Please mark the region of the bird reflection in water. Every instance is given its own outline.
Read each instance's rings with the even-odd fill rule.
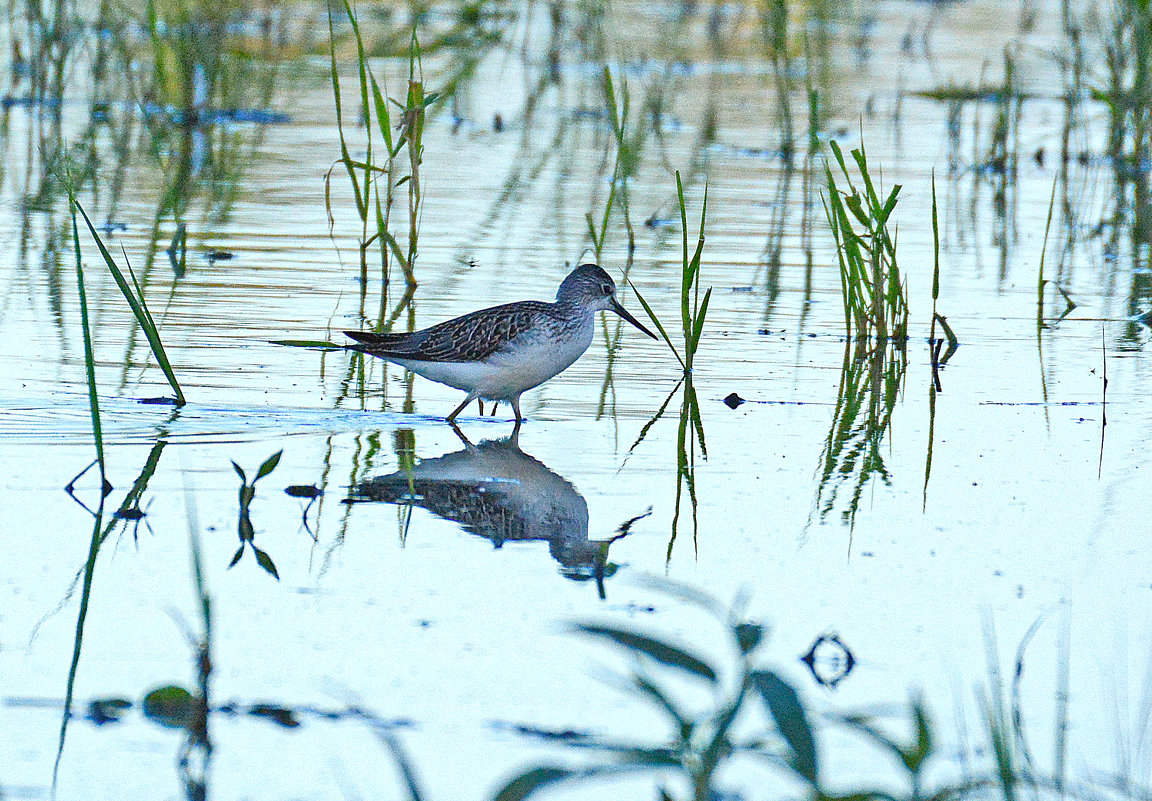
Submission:
[[[519,425],[508,438],[471,443],[458,428],[453,428],[464,444],[465,449],[421,461],[410,470],[402,470],[353,485],[346,503],[382,502],[423,508],[439,517],[459,524],[465,531],[486,538],[498,548],[511,541],[548,541],[550,555],[559,563],[562,576],[579,581],[595,579],[601,599],[605,597],[604,579],[614,574],[618,566],[608,561],[609,546],[629,533],[631,524],[647,514],[625,522],[610,539],[588,540],[589,519],[587,503],[572,484],[518,447]]]

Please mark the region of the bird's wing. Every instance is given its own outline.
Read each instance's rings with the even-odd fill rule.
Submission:
[[[381,334],[347,331],[343,333],[360,343],[355,348],[373,355],[436,362],[474,361],[486,358],[531,326],[536,318],[544,312],[548,304],[535,301],[523,301],[473,312],[409,334]]]

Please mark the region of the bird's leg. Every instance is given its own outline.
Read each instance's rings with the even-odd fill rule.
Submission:
[[[511,400],[511,404],[513,408],[515,415],[515,419],[518,424],[522,422],[524,418],[521,413],[519,403],[519,396],[517,396]]]
[[[470,394],[446,419],[447,423],[453,424],[457,415],[467,407],[475,398]]]
[[[492,411],[490,416],[495,416],[497,411],[498,405],[498,401],[493,401]]]
[[[478,404],[479,408],[479,416],[484,416],[484,404],[483,399],[477,399]]]

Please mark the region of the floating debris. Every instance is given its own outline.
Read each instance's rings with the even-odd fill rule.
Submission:
[[[722,400],[730,409],[735,409],[747,401],[739,396],[736,392],[732,392]]]

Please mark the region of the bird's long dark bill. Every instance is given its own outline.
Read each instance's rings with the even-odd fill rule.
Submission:
[[[656,335],[642,324],[635,318],[622,306],[613,299],[613,310],[627,321],[652,338],[657,339]]]

